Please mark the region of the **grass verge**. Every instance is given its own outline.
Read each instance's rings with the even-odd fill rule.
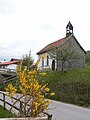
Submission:
[[[1,106],[0,107],[0,118],[9,118],[14,117],[16,116],[9,111],[5,109]]]

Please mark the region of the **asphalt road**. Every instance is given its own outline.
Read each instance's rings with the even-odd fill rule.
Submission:
[[[53,109],[48,111],[50,112],[49,113],[53,115],[53,120],[90,120],[90,109],[85,108],[76,106],[74,105],[62,103],[63,102],[52,101],[51,105],[50,106],[49,105],[50,109]]]
[[[90,120],[90,109],[76,106],[74,105],[64,103],[55,101],[52,101],[50,105],[49,104],[50,111],[49,109],[48,113],[53,115],[53,119],[51,120]],[[12,102],[9,97],[6,97],[6,100],[11,103],[12,103]],[[12,111],[13,113],[17,113],[18,112],[13,109]],[[7,105],[6,104],[7,109],[9,109],[11,108]],[[3,104],[0,100],[0,105],[4,105]],[[1,96],[0,94],[0,98],[3,98],[2,94]],[[19,106],[19,103],[17,103],[16,106]]]

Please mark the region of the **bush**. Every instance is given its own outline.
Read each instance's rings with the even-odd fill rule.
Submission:
[[[8,86],[6,88],[6,92],[10,92],[8,94],[11,98],[12,100],[12,96],[14,96],[17,92],[17,87],[19,87],[18,88],[21,94],[18,99],[18,100],[22,102],[22,98],[24,103],[22,104],[23,106],[21,110],[20,108],[19,115],[21,117],[28,117],[26,116],[32,117],[36,117],[43,113],[43,112],[45,112],[43,111],[48,109],[48,105],[50,104],[50,100],[45,99],[45,98],[48,94],[52,96],[55,94],[53,93],[51,93],[49,87],[48,88],[48,83],[42,85],[42,83],[41,85],[37,79],[37,75],[45,77],[46,73],[41,73],[36,70],[38,69],[34,70],[30,70],[30,71],[26,68],[28,67],[24,67],[24,69],[22,69],[22,62],[19,67],[17,69],[17,74],[19,78],[19,82],[18,86],[17,86],[16,87],[11,84],[13,83],[8,84]],[[17,103],[16,102],[15,100],[13,104]]]

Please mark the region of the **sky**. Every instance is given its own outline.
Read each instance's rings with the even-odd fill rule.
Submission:
[[[90,50],[90,7],[89,0],[0,0],[0,61],[3,60],[8,60],[12,58],[22,58],[23,55],[29,54],[30,49],[31,51],[31,55],[36,61],[37,57],[36,53],[48,44],[66,36],[66,26],[70,20],[74,28],[73,30],[74,34],[78,41],[84,49],[85,51]]]

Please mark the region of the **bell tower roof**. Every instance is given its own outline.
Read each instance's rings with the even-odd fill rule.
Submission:
[[[69,21],[66,27],[66,36],[68,36],[72,34],[73,34],[73,27],[70,21]]]

